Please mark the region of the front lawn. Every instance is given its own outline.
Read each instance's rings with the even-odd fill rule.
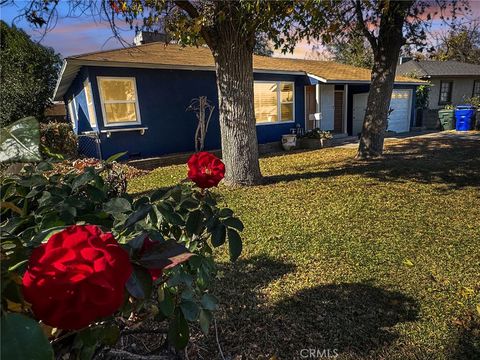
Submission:
[[[219,341],[225,356],[234,359],[301,359],[313,349],[318,359],[325,349],[349,359],[466,359],[480,356],[480,217],[480,140],[426,139],[389,141],[385,159],[370,163],[354,162],[355,148],[335,148],[267,157],[261,160],[262,171],[267,180],[264,186],[232,189],[222,186],[215,191],[244,221],[244,253],[235,264],[228,263],[227,253],[217,253],[222,269],[215,290],[222,304],[217,320]],[[174,184],[186,176],[185,165],[156,169],[146,176],[130,181],[129,192],[135,194]],[[190,348],[190,358],[220,359],[213,330],[207,338],[198,337]]]

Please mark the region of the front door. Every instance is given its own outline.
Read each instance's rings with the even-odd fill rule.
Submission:
[[[309,115],[311,114],[315,114],[317,112],[316,97],[316,86],[314,85],[307,85],[309,86],[305,86],[305,95],[306,99],[305,104],[305,118],[306,130],[312,130],[314,127],[314,120],[311,120]]]
[[[334,101],[334,132],[337,133],[343,133],[343,124],[344,120],[343,109],[343,104],[344,95],[343,90],[335,90]]]

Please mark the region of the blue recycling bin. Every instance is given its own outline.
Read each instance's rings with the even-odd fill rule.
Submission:
[[[467,131],[472,129],[473,127],[473,121],[475,114],[475,107],[468,105],[463,105],[461,106],[457,106],[455,110],[456,126],[456,130],[459,131]]]

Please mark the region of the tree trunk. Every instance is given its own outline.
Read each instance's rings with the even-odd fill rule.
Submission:
[[[214,46],[210,46],[215,60],[219,107],[219,113],[222,147],[222,157],[226,167],[225,180],[227,184],[236,185],[250,185],[259,184],[262,179],[258,157],[258,147],[254,109],[253,78],[253,51],[254,37],[248,42],[238,34],[238,30],[231,26],[226,25],[217,30],[217,38]]]
[[[357,158],[364,159],[382,156],[385,133],[386,132],[391,98],[394,83],[396,67],[400,48],[396,51],[383,53],[375,57],[372,73],[370,89],[367,102],[367,106],[361,134]]]
[[[412,5],[413,1],[409,0],[403,1],[388,1],[378,4],[384,8],[380,9],[382,15],[377,39],[367,31],[367,38],[371,44],[374,55],[374,62],[372,70],[370,90],[367,102],[367,107],[363,124],[357,157],[360,159],[367,159],[381,156],[383,152],[384,139],[387,126],[391,97],[394,83],[397,64],[401,48],[405,42],[402,31],[409,7]]]

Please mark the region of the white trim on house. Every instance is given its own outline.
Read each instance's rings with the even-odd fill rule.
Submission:
[[[127,132],[135,131],[139,131],[140,135],[144,135],[146,130],[148,130],[148,127],[131,127],[129,128],[120,128],[114,129],[116,128],[105,130],[101,130],[100,133],[105,134],[106,134],[107,138],[110,138],[112,134],[112,133]]]
[[[141,117],[139,107],[138,95],[136,83],[136,77],[108,76],[97,76],[97,85],[100,97],[101,106],[102,112],[103,123],[105,127],[128,126],[141,125]],[[133,84],[135,100],[109,100],[105,102],[103,98],[103,93],[101,89],[101,80],[132,80]],[[135,103],[136,117],[136,121],[120,122],[116,122],[108,123],[107,121],[105,109],[105,104],[118,104],[121,103]]]
[[[321,113],[322,110],[321,105],[321,89],[320,84],[316,84],[315,87],[315,93],[316,109],[316,113]]]
[[[347,114],[348,110],[348,93],[349,89],[348,88],[348,84],[346,84],[344,85],[343,104],[343,133],[346,134],[348,133],[348,118]]]
[[[76,105],[76,101],[74,96],[72,96],[68,102],[67,106],[69,111],[70,119],[70,121],[74,130],[77,129],[78,125],[78,111]]]
[[[309,77],[310,77],[323,83],[327,83],[327,80],[324,78],[308,73],[303,73],[305,74]]]
[[[64,74],[67,66],[67,61],[66,58],[63,62],[61,69],[58,76],[53,94],[51,101],[60,100],[62,99],[57,99],[57,93],[59,89]],[[77,73],[79,69],[75,71],[75,77]],[[70,87],[70,85],[72,80],[74,79],[72,79],[69,84]],[[65,89],[68,90],[68,89],[69,88]]]
[[[326,84],[343,84],[347,83],[352,84],[371,84],[371,80],[350,80],[346,79],[330,80],[308,73],[306,73],[307,76]],[[427,83],[423,81],[421,82],[407,82],[395,81],[394,84],[397,85],[424,85]]]
[[[256,123],[256,126],[263,126],[274,125],[289,124],[293,124],[296,122],[294,121],[279,121],[275,122],[268,122]]]
[[[295,100],[296,96],[295,91],[295,81],[267,80],[255,80],[254,83],[268,83],[277,85],[277,116],[280,120],[272,122],[265,121],[263,122],[256,122],[256,126],[271,125],[277,125],[282,124],[295,123]],[[284,121],[281,120],[281,85],[282,83],[287,84],[291,84],[292,88],[293,98],[291,102],[284,102],[284,104],[292,104],[293,106],[292,114],[293,116],[292,120],[288,120]],[[254,96],[255,98],[255,93]]]
[[[92,90],[91,83],[88,78],[86,79],[83,84],[84,88],[86,103],[90,126],[91,126],[93,130],[98,128],[98,126],[95,109],[94,99]],[[89,102],[87,94],[87,88],[88,88],[90,92],[91,102]],[[89,105],[91,105],[91,109]]]

